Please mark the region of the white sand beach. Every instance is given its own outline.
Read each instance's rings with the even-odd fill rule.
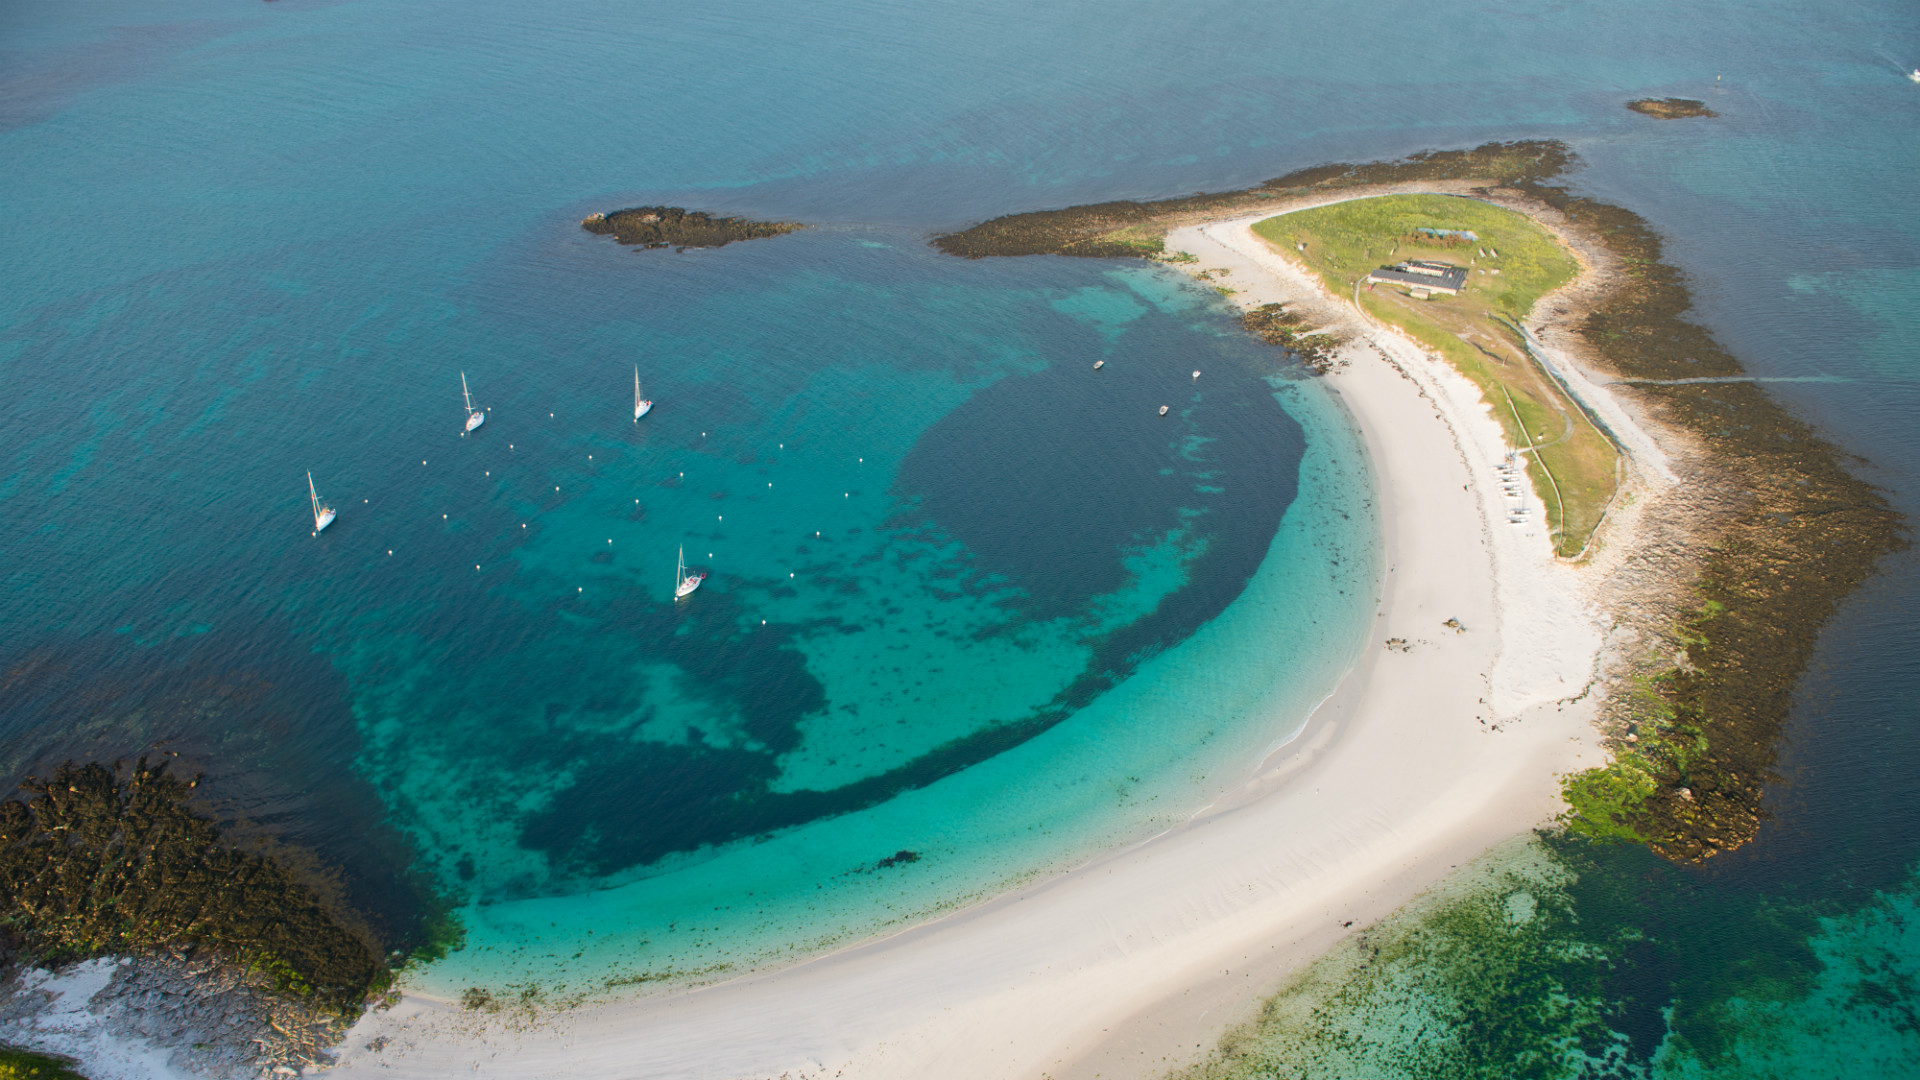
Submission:
[[[1471,384],[1399,335],[1358,326],[1353,313],[1251,233],[1249,218],[1177,230],[1167,247],[1199,256],[1198,268],[1224,268],[1240,303],[1286,301],[1346,322],[1357,334],[1326,383],[1350,408],[1364,434],[1381,509],[1386,569],[1369,647],[1297,739],[1273,753],[1247,781],[1182,827],[1064,874],[927,924],[796,966],[678,994],[546,1013],[480,1012],[414,996],[358,1024],[335,1076],[641,1077],[1064,1078],[1152,1075],[1198,1057],[1290,973],[1343,936],[1387,914],[1478,853],[1557,814],[1560,775],[1601,762],[1588,694],[1604,635],[1581,569],[1555,560],[1542,524],[1511,525],[1494,481],[1503,438]],[[1628,450],[1652,446],[1636,432]]]

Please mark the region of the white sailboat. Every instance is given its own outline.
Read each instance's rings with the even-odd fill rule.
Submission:
[[[634,420],[636,421],[647,413],[652,408],[653,402],[642,398],[637,364],[634,371]]]
[[[334,521],[337,511],[319,501],[309,470],[308,474],[311,501],[314,519],[314,530],[316,535]]]
[[[474,408],[466,379],[462,370],[461,376],[463,391],[463,397],[466,403],[467,417],[464,430],[469,433],[475,430],[485,422],[485,413]]]
[[[707,576],[704,572],[689,574],[686,569],[684,561],[684,545],[680,549],[678,566],[676,572],[675,599],[685,598],[697,589]]]

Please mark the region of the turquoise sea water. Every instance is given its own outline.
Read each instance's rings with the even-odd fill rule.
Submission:
[[[197,0],[168,6],[15,2],[0,15],[0,770],[12,777],[60,759],[172,751],[208,774],[218,808],[318,850],[396,941],[411,930],[423,889],[465,896],[471,946],[422,976],[429,988],[527,980],[587,993],[616,980],[730,970],[860,936],[1141,836],[1189,814],[1298,723],[1357,647],[1374,570],[1364,462],[1321,389],[1237,331],[1224,303],[1152,267],[1050,259],[963,263],[931,252],[929,233],[1012,210],[1237,186],[1308,165],[1525,136],[1567,139],[1587,162],[1575,185],[1645,213],[1697,283],[1702,317],[1761,375],[1837,377],[1778,391],[1869,462],[1903,507],[1915,506],[1920,86],[1920,33],[1907,6],[1427,4],[742,4],[713,6]],[[1768,834],[1645,908],[1590,913],[1650,941],[1794,907],[1791,933],[1725,932],[1716,969],[1763,972],[1737,986],[1653,959],[1605,989],[1634,1062],[1652,1063],[1668,1025],[1710,1015],[1729,1039],[1804,1040],[1766,1017],[1847,1006],[1833,973],[1878,934],[1911,909],[1920,811],[1914,563],[1902,557],[1840,617],[1804,689]],[[576,227],[586,213],[649,202],[810,221],[808,232],[704,252],[629,252]],[[1619,108],[1643,94],[1707,96],[1721,119],[1662,125]],[[669,600],[675,549],[715,575],[690,602]],[[301,483],[308,469],[342,517],[310,537]],[[1647,868],[1599,857],[1580,865],[1591,897]],[[459,436],[462,369],[491,418],[473,437]],[[634,364],[658,407],[636,426],[627,407]],[[1888,982],[1888,1006],[1848,1030],[1912,1009],[1911,982]]]

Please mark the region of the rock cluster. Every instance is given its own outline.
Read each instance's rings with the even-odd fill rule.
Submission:
[[[87,1010],[99,1019],[98,1030],[117,1040],[139,1039],[171,1051],[170,1066],[216,1080],[286,1076],[333,1064],[330,1048],[340,1044],[348,1024],[335,1013],[272,991],[267,979],[203,953],[158,953],[120,960],[108,984],[91,997]],[[51,994],[27,988],[17,976],[0,989],[0,1031],[16,1027],[29,1030],[33,1018],[51,1006]]]
[[[1323,333],[1310,329],[1306,318],[1280,304],[1270,303],[1242,313],[1242,326],[1249,332],[1292,353],[1310,374],[1325,375],[1341,362],[1336,357],[1337,349],[1347,341],[1344,335]]]

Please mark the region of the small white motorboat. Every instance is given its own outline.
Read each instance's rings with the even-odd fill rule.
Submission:
[[[1195,381],[1200,377],[1201,373],[1198,369],[1192,372],[1192,377]]]
[[[1104,365],[1104,360],[1098,360],[1093,366],[1095,370],[1100,370]]]
[[[485,413],[474,408],[466,379],[462,370],[461,376],[463,395],[466,404],[467,416],[464,432],[470,433],[475,430],[485,422]]]
[[[334,521],[337,515],[335,510],[318,499],[309,470],[308,474],[311,501],[314,521],[314,531],[316,535]]]
[[[679,556],[679,560],[676,572],[676,585],[674,593],[676,600],[685,598],[695,591],[707,576],[704,572],[688,574],[684,562],[684,546],[681,546]]]
[[[1159,409],[1159,415],[1164,416],[1169,412],[1169,406],[1163,404]]]
[[[1908,78],[1915,83],[1920,83],[1920,68],[1916,68],[1908,73]]]
[[[640,381],[636,364],[634,375],[634,422],[643,416],[652,408],[653,402],[642,397]]]

